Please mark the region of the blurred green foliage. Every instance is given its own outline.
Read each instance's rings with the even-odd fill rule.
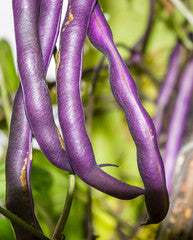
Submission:
[[[134,143],[128,129],[124,115],[114,100],[110,88],[108,81],[108,70],[102,70],[97,81],[95,93],[95,99],[92,126],[92,135],[91,139],[96,157],[97,163],[111,163],[119,165],[121,168],[106,167],[105,171],[126,182],[139,186],[143,186],[138,172],[136,160],[136,151]],[[42,228],[47,236],[51,236],[64,204],[67,186],[67,173],[62,171],[51,165],[39,150],[34,150],[33,155],[33,163],[31,175],[31,181],[36,212],[39,221]],[[123,236],[128,236],[133,233],[140,217],[144,214],[144,198],[140,197],[134,200],[128,201],[123,201],[115,199],[92,189],[92,211],[94,232],[98,237],[97,239],[113,240],[124,239]],[[180,29],[184,19],[176,9],[169,11],[162,1],[156,1],[156,11],[153,28],[148,40],[147,48],[144,56],[146,65],[151,72],[158,79],[158,83],[162,80],[167,68],[167,62],[170,52],[176,41],[178,33],[175,29]],[[112,29],[115,42],[124,44],[129,47],[133,46],[143,33],[146,27],[149,11],[149,0],[122,0],[118,1],[114,0],[110,1],[101,1],[102,7]],[[13,106],[13,98],[18,85],[18,77],[15,70],[12,54],[9,45],[5,40],[0,40],[0,61],[1,77],[4,84],[0,86],[0,125],[1,129],[8,137],[8,126],[5,125],[5,121],[9,122],[6,116],[7,104]],[[71,210],[64,232],[67,240],[82,240],[87,238],[88,192],[87,185],[77,178],[75,193]],[[154,102],[157,96],[158,88],[154,81],[146,74],[134,67],[130,68],[138,87],[140,95],[144,96],[142,99],[144,105],[152,117],[156,107]],[[83,70],[88,70],[96,67],[100,60],[102,55],[91,46],[87,39],[85,46]],[[9,221],[0,215],[0,240],[11,240],[15,238]],[[82,98],[86,110],[91,85],[92,71],[88,71],[83,77],[82,90]],[[1,156],[0,163],[0,203],[5,205],[5,153]],[[135,239],[154,239],[158,226],[140,228],[139,233]],[[130,53],[125,49],[119,48],[121,54],[124,59],[128,57]],[[52,99],[56,102],[56,92],[54,87],[51,90]],[[6,96],[8,96],[8,100],[3,97],[2,91],[6,91]],[[176,25],[174,29],[173,25],[174,20]]]
[[[9,129],[10,122],[11,116],[11,108],[9,100],[9,94],[14,94],[17,88],[19,81],[19,79],[16,73],[15,67],[12,54],[11,49],[9,45],[6,40],[2,39],[1,41],[0,39],[0,95],[4,111],[5,119],[8,129]]]
[[[15,93],[15,92],[17,89],[19,81],[19,79],[16,72],[14,63],[13,58],[12,52],[10,47],[6,40],[2,39],[1,41],[0,39],[0,65],[6,84],[6,88],[9,94],[10,93]]]

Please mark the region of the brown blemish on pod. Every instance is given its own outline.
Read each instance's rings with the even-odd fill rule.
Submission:
[[[67,25],[72,21],[73,21],[74,17],[71,11],[71,4],[69,7],[69,15],[68,19],[64,25],[64,29],[63,27],[62,32],[64,32],[66,28]]]
[[[20,177],[22,185],[23,190],[26,191],[27,189],[26,173],[26,169],[28,160],[26,157],[24,160],[23,168],[22,166],[21,172],[21,176]]]
[[[57,75],[57,71],[59,67],[60,61],[60,51],[58,51],[56,59],[56,77]]]
[[[69,13],[69,17],[66,23],[64,24],[67,25],[72,21],[73,21],[73,17],[74,19],[72,12],[71,14],[71,10]]]
[[[60,142],[61,145],[64,150],[65,150],[65,148],[63,140],[60,133],[58,129],[56,127],[57,132]]]

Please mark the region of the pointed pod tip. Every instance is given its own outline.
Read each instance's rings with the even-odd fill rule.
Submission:
[[[149,217],[148,218],[145,222],[143,222],[139,225],[143,226],[153,224],[157,224],[161,223],[163,219],[161,220],[155,220],[154,218],[154,220]]]
[[[140,225],[143,226],[151,224],[153,224],[151,220],[150,219],[149,217],[146,221],[146,222],[141,223]]]

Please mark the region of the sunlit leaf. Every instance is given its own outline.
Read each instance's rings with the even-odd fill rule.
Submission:
[[[5,78],[6,86],[9,93],[14,93],[18,87],[19,79],[16,73],[12,52],[10,46],[6,40],[2,39],[1,41],[0,39],[0,66],[2,70],[4,78]]]
[[[14,240],[15,238],[15,236],[11,225],[10,220],[7,219],[3,217],[0,217],[0,240]]]

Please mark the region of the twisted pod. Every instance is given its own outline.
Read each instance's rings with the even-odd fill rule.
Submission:
[[[126,66],[120,56],[113,41],[112,33],[108,24],[100,8],[99,4],[97,4],[91,17],[90,24],[88,30],[88,36],[93,45],[103,53],[107,58],[109,63],[110,79],[110,83],[112,91],[116,100],[123,110],[132,136],[135,142],[137,149],[137,156],[139,171],[145,186],[145,196],[146,204],[149,215],[148,223],[153,223],[160,222],[165,216],[168,210],[168,197],[165,180],[164,168],[157,144],[155,129],[151,119],[139,100],[135,83]]]
[[[66,17],[62,26],[60,38],[60,45],[58,57],[57,80],[58,109],[59,115],[59,119],[62,130],[66,150],[69,157],[70,164],[77,175],[88,184],[103,192],[115,197],[122,199],[132,199],[144,193],[143,189],[129,185],[114,178],[102,171],[96,162],[90,141],[85,128],[85,122],[83,108],[81,100],[80,91],[82,68],[83,49],[91,13],[96,2],[96,0],[84,0],[80,1],[76,0],[70,0],[69,3]]]
[[[47,67],[51,57],[50,51],[54,48],[59,26],[58,22],[60,19],[62,1],[52,1],[50,5],[52,12],[51,17],[46,14],[48,3],[41,1],[13,0],[13,7],[15,31],[17,50],[17,58],[23,94],[23,96],[26,114],[32,131],[39,144],[41,149],[50,162],[59,168],[67,171],[72,172],[71,166],[69,164],[66,153],[63,148],[63,142],[55,124],[52,110],[52,106],[48,88],[45,79],[46,73],[43,62],[43,57]],[[40,33],[44,57],[42,54],[39,36],[39,30]],[[40,4],[44,7],[44,11],[40,9]],[[39,20],[39,12],[43,11],[42,12]],[[48,25],[51,21],[52,25]],[[47,38],[50,41],[46,41]]]
[[[30,182],[30,173],[32,161],[32,147],[31,145],[32,135],[28,121],[26,117],[25,113],[21,83],[15,97],[12,117],[7,155],[6,158],[6,202],[7,208],[31,225],[41,231],[40,227],[36,219],[34,212],[34,207]],[[58,34],[62,3],[61,0],[56,1],[54,0],[41,0],[39,15],[39,31],[41,47],[46,73],[49,64]],[[36,239],[35,237],[13,223],[13,224],[17,239]],[[66,163],[59,163],[62,168],[66,169]],[[49,3],[49,9],[47,6]]]

